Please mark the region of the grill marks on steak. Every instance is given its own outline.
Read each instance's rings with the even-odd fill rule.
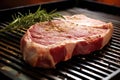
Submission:
[[[82,54],[88,54],[96,50],[98,50],[105,46],[108,42],[112,35],[113,29],[113,27],[111,23],[107,23],[97,20],[89,18],[83,15],[74,15],[72,16],[65,16],[65,19],[51,20],[53,21],[47,22],[47,21],[45,22],[37,23],[29,28],[26,33],[21,40],[21,50],[23,54],[23,56],[25,60],[26,61],[33,66],[40,67],[49,68],[53,68],[58,62],[67,60],[71,58],[72,56]]]

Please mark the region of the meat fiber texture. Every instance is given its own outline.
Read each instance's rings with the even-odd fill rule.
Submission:
[[[93,19],[81,14],[77,14],[77,15],[68,16],[64,16],[65,19],[60,18],[55,20],[42,22],[37,23],[31,26],[24,35],[21,40],[21,49],[23,56],[24,60],[28,63],[34,67],[51,68],[55,68],[55,66],[57,63],[71,59],[72,56],[79,55],[84,55],[92,53],[94,51],[102,49],[109,41],[112,36],[113,31],[113,27],[112,23],[107,23],[99,20]]]

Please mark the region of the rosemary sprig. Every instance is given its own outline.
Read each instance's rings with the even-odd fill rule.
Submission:
[[[13,17],[13,21],[6,26],[5,28],[1,29],[0,28],[0,32],[9,31],[17,30],[18,29],[23,28],[27,28],[25,29],[29,28],[29,27],[37,22],[50,21],[56,18],[65,18],[63,16],[55,12],[55,10],[54,10],[49,13],[47,13],[47,11],[40,8],[38,8],[38,9],[35,13],[31,13],[29,10],[29,13],[24,15],[19,12],[18,11],[18,16],[14,15],[15,16],[11,16]]]

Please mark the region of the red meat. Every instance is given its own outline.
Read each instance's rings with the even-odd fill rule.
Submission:
[[[105,46],[109,41],[112,35],[113,31],[113,27],[112,23],[108,23],[98,20],[86,17],[87,16],[83,15],[79,14],[81,15],[65,16],[64,15],[65,19],[58,19],[50,21],[43,22],[37,23],[33,25],[30,27],[22,38],[21,41],[21,50],[23,54],[24,60],[34,67],[52,68],[56,67],[54,66],[61,61],[65,61],[71,58],[72,56],[81,54],[84,55],[89,54],[94,51],[99,50]]]

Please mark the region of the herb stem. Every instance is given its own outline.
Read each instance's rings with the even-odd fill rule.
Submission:
[[[18,16],[14,15],[15,16],[11,16],[13,17],[13,21],[7,25],[7,26],[2,29],[0,29],[0,32],[9,31],[11,31],[23,28],[27,29],[28,28],[32,25],[38,22],[50,21],[56,18],[65,18],[63,16],[55,12],[55,10],[54,10],[49,13],[48,14],[46,10],[43,10],[40,8],[39,7],[35,13],[31,13],[30,10],[28,14],[24,15],[22,13],[18,12]]]

